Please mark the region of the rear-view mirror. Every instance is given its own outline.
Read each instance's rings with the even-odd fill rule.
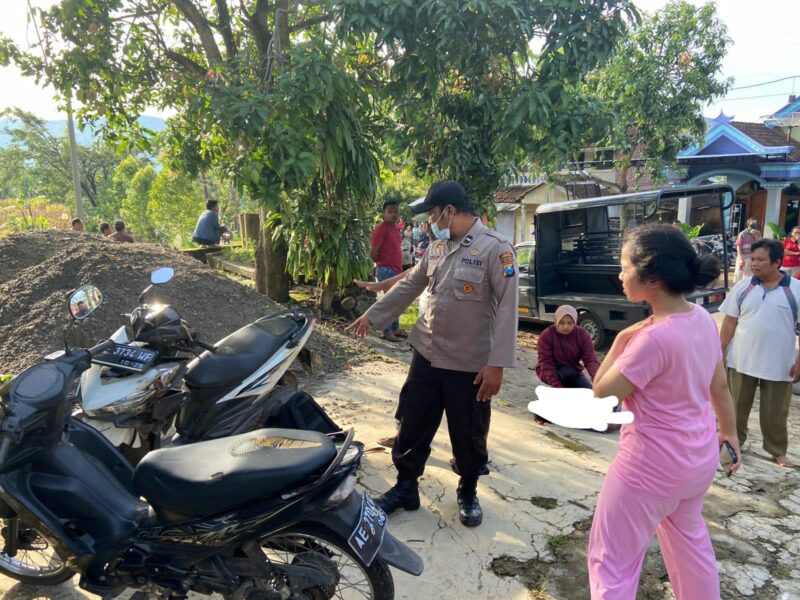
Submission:
[[[171,267],[163,267],[152,271],[150,279],[151,279],[151,283],[155,285],[164,284],[170,281],[174,277],[175,273],[175,269]]]
[[[70,315],[77,320],[83,320],[89,316],[102,304],[103,296],[99,288],[93,285],[85,285],[71,293],[68,299]]]

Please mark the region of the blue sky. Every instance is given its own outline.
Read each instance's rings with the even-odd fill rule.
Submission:
[[[724,64],[724,75],[735,77],[734,88],[755,84],[800,74],[800,0],[718,0],[718,13],[728,27],[733,43]],[[800,77],[768,85],[731,91],[725,99],[705,109],[706,116],[716,116],[720,110],[741,120],[758,121],[760,117],[776,110],[786,103],[789,94],[793,92],[800,95]],[[37,87],[33,80],[22,77],[14,67],[0,68],[0,110],[14,105],[22,107],[46,119],[64,118],[52,96],[52,91]],[[3,18],[0,31],[23,45],[35,39],[33,28],[26,23],[26,0],[3,0]],[[664,0],[638,0],[637,5],[645,11],[656,10],[665,4]],[[53,0],[30,0],[34,6],[48,6],[54,4]],[[697,5],[705,4],[706,0],[688,0]],[[168,116],[153,109],[149,114]]]

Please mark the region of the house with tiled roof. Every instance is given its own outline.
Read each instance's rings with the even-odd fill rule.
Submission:
[[[678,157],[680,168],[673,176],[674,183],[681,185],[695,185],[712,182],[726,182],[736,191],[729,214],[729,223],[733,234],[737,233],[748,218],[756,218],[760,228],[768,236],[772,235],[767,223],[775,223],[783,233],[800,224],[800,141],[797,137],[800,123],[800,101],[794,97],[778,111],[766,117],[762,123],[739,121],[722,113],[709,121],[703,142],[683,151]]]
[[[540,204],[569,200],[568,190],[563,186],[553,183],[548,183],[539,178],[532,179],[522,175],[506,179],[504,186],[498,189],[495,193],[494,204],[497,211],[495,229],[514,244],[533,239],[533,222],[536,209]]]

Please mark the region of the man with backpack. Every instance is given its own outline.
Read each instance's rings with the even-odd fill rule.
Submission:
[[[793,383],[800,381],[800,361],[795,348],[796,331],[800,301],[800,282],[780,270],[784,252],[782,244],[774,239],[762,239],[752,243],[750,263],[752,277],[742,280],[735,285],[719,309],[725,315],[720,334],[722,348],[728,370],[728,384],[735,403],[739,441],[743,445],[746,438],[748,420],[757,387],[760,391],[760,420],[764,448],[779,466],[792,467],[786,456],[788,444],[787,422]]]

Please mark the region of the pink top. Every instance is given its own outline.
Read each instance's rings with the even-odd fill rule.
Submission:
[[[623,426],[617,455],[611,469],[630,486],[646,494],[661,498],[686,497],[704,492],[711,483],[719,458],[715,418],[711,407],[710,387],[715,369],[722,357],[717,327],[709,313],[701,307],[694,306],[690,312],[672,314],[640,331],[632,338],[615,364],[620,372],[638,389],[625,400],[625,408],[635,414],[634,424]]]

